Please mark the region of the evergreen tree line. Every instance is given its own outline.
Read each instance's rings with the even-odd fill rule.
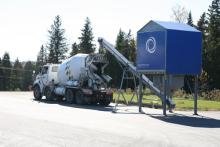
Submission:
[[[196,28],[202,32],[202,73],[200,77],[200,83],[201,87],[200,87],[202,91],[207,91],[217,88],[215,89],[220,89],[220,57],[220,6],[220,0],[213,0],[211,4],[208,9],[208,13],[204,12],[196,24],[193,23],[192,13],[190,11],[188,16],[187,23],[188,24]],[[190,84],[191,82],[192,84],[193,80],[189,75],[188,79],[190,80]]]
[[[32,78],[32,73],[34,69],[34,64],[30,61],[23,63],[20,62],[19,59],[16,59],[14,63],[11,62],[9,53],[6,52],[0,60],[0,91],[25,91],[30,90],[33,81]]]

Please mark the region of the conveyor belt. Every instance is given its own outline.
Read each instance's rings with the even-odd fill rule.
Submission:
[[[122,65],[128,68],[128,70],[138,78],[139,78],[139,76],[138,71],[137,71],[135,66],[128,60],[116,49],[115,48],[113,45],[108,42],[103,38],[98,38],[98,42],[99,42],[101,46],[111,53]],[[142,80],[143,84],[144,84],[159,97],[162,99],[162,92],[156,87],[155,87],[153,83],[147,76],[143,75],[142,76]]]

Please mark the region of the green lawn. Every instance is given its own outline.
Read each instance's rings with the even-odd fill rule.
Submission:
[[[198,102],[198,110],[202,110],[209,111],[213,110],[216,111],[220,111],[220,102],[218,101],[212,101],[199,99]],[[175,101],[176,106],[175,110],[193,110],[194,102],[194,100],[192,99],[174,98],[174,103]],[[149,95],[147,96],[143,96],[143,105],[149,107],[154,107],[156,108],[161,107],[161,99],[154,95]],[[132,94],[130,94],[124,93],[125,98],[127,102],[129,102],[132,96]],[[133,104],[137,104],[137,98],[136,95],[133,99]],[[124,103],[123,97],[121,95],[119,99],[121,103]],[[115,92],[113,98],[116,99],[118,96],[117,92],[116,94]]]

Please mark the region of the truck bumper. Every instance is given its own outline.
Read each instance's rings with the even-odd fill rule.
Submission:
[[[108,91],[94,91],[93,96],[95,100],[96,98],[96,101],[98,101],[106,99],[110,100],[112,103],[113,97],[113,93]]]

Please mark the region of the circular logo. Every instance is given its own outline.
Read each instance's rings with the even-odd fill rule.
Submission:
[[[156,48],[156,41],[154,37],[150,37],[146,42],[146,49],[150,54],[151,52],[151,54],[155,52]]]

